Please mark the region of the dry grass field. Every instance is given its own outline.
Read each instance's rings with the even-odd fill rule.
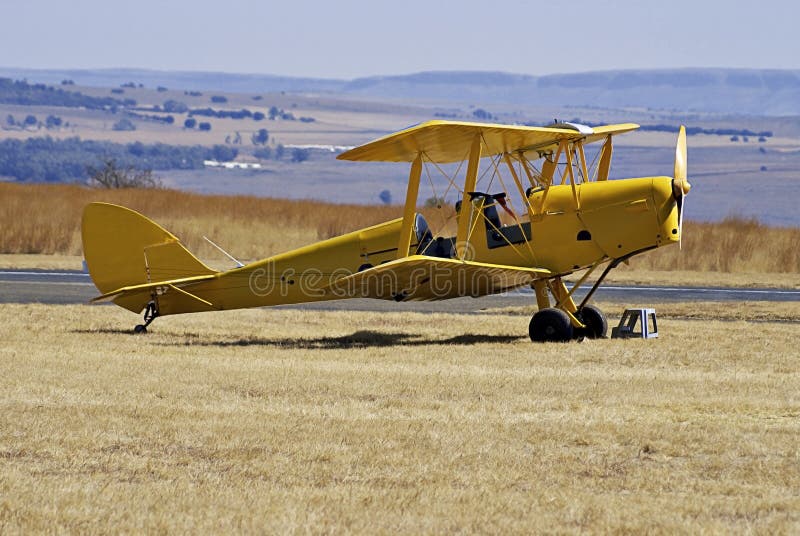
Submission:
[[[126,333],[136,316],[113,307],[2,305],[0,359],[0,529],[1,533],[262,532],[477,532],[796,533],[800,528],[800,382],[796,341],[800,310],[765,306],[756,323],[744,307],[724,321],[687,320],[685,313],[697,314],[698,304],[663,312],[658,340],[532,345],[524,336],[528,318],[516,315],[385,314],[283,310],[257,310],[160,318],[146,337]],[[704,307],[706,318],[717,314],[718,304]]]
[[[100,190],[71,185],[25,185],[0,183],[0,253],[81,255],[80,218],[84,206],[91,201],[103,201],[121,204],[143,213],[180,237],[189,249],[203,258],[217,258],[221,255],[202,239],[205,234],[241,259],[258,259],[319,240],[397,217],[402,213],[399,206],[340,205],[311,201],[294,201],[246,196],[203,195],[169,190]],[[630,261],[634,269],[646,271],[685,271],[741,274],[745,277],[763,278],[763,274],[788,274],[790,287],[800,270],[800,228],[769,227],[751,220],[729,219],[718,223],[686,222],[683,252],[672,247],[642,255]],[[431,222],[439,221],[437,215],[429,217]]]
[[[0,183],[0,253],[81,254],[80,221],[84,206],[93,200],[120,204],[141,212],[181,238],[190,250],[202,257],[220,257],[219,253],[201,237],[207,236],[238,257],[244,259],[257,259],[397,217],[403,212],[400,206],[339,205],[309,201],[298,201],[241,196],[202,195],[172,190],[148,189],[104,190],[70,185],[21,185]]]

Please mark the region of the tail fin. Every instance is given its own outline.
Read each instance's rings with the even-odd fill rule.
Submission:
[[[121,206],[105,203],[91,203],[84,208],[82,223],[82,238],[84,255],[91,278],[101,293],[107,294],[120,288],[217,273],[193,255],[180,243],[179,239],[143,215]]]

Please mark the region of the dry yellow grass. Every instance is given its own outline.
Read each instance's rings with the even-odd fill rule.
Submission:
[[[534,346],[524,338],[527,317],[488,314],[472,316],[254,310],[158,319],[146,337],[123,333],[138,317],[114,307],[2,305],[0,359],[0,532],[191,532],[477,532],[796,533],[800,528],[800,387],[796,323],[662,320],[656,341],[589,341],[579,344]]]
[[[671,269],[650,270],[636,266],[639,262],[634,258],[629,266],[622,264],[610,273],[605,282],[606,284],[657,285],[684,286],[735,287],[752,288],[764,287],[800,289],[800,272],[785,273],[744,271],[740,272],[698,271],[693,270]],[[681,255],[681,252],[677,252],[672,248],[674,254]],[[574,274],[571,279],[577,279]]]
[[[220,253],[202,239],[205,235],[242,259],[256,259],[397,217],[402,210],[395,206],[336,205],[328,203],[271,199],[246,196],[210,196],[170,190],[149,190],[143,189],[105,190],[69,185],[24,185],[0,183],[0,253],[81,254],[80,221],[84,206],[93,200],[119,204],[141,212],[181,238],[188,248],[201,257],[219,257]]]
[[[91,201],[106,201],[124,205],[141,212],[180,237],[187,247],[202,258],[221,258],[220,254],[201,238],[205,234],[241,259],[258,259],[319,240],[397,217],[402,213],[398,206],[339,205],[310,201],[296,201],[240,196],[203,195],[169,190],[100,190],[68,185],[25,185],[0,183],[0,253],[35,253],[77,255],[81,254],[80,215],[84,206]],[[631,259],[632,268],[641,271],[684,271],[753,274],[771,273],[800,274],[800,228],[773,228],[748,220],[731,219],[718,223],[686,222],[683,252],[672,246]],[[430,217],[432,222],[440,222],[440,215]]]
[[[79,255],[68,255],[54,254],[50,255],[38,254],[0,254],[0,269],[8,269],[27,270],[31,269],[48,270],[82,270],[83,257]]]
[[[684,223],[684,239],[680,253],[674,248],[666,248],[647,253],[631,260],[631,265],[638,269],[708,271],[738,273],[757,272],[790,273],[800,273],[800,228],[780,228],[763,225],[752,219],[729,218],[721,222],[705,223],[688,221]]]

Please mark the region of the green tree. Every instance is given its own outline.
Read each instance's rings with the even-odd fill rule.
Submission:
[[[479,108],[473,111],[473,116],[478,119],[481,120],[489,120],[493,118],[493,115],[489,112],[483,109]]]
[[[254,145],[266,145],[269,138],[269,135],[267,129],[261,129],[252,135],[252,141]]]

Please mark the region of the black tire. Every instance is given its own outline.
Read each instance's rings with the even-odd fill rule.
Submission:
[[[569,342],[573,337],[573,327],[568,315],[564,311],[554,308],[545,308],[534,314],[529,325],[529,336],[533,342]]]
[[[581,330],[583,335],[590,339],[597,339],[606,337],[608,329],[608,323],[606,315],[596,306],[588,304],[579,311],[578,318],[586,325],[585,329]]]
[[[140,324],[135,326],[134,331],[135,334],[143,334],[147,333],[147,328],[143,325]]]

